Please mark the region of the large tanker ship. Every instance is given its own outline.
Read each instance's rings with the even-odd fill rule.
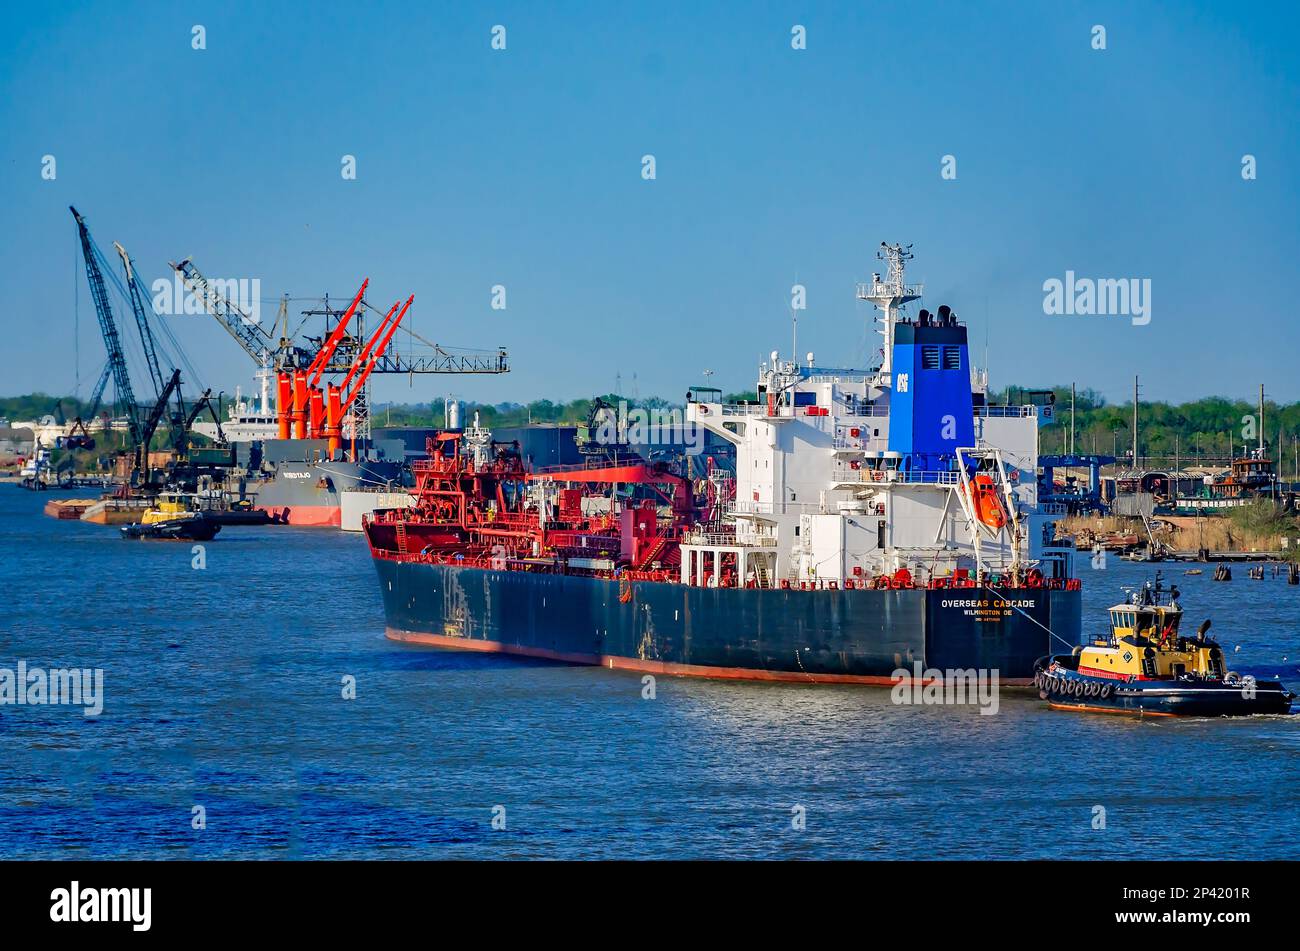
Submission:
[[[887,272],[858,287],[858,297],[878,307],[884,343],[879,366],[862,371],[772,356],[760,369],[756,401],[727,404],[713,388],[688,392],[683,423],[709,431],[735,447],[735,473],[718,467],[689,482],[667,465],[623,459],[533,470],[478,425],[430,440],[428,458],[414,463],[414,507],[371,514],[364,523],[383,595],[388,637],[426,645],[509,653],[644,672],[792,681],[886,683],[960,670],[996,671],[1002,683],[1031,683],[1036,659],[1080,644],[1080,584],[1071,574],[1072,544],[1055,538],[1054,522],[1065,510],[1037,503],[1037,428],[1051,416],[1051,404],[990,405],[986,377],[971,372],[966,327],[947,306],[906,315],[923,288],[905,283],[906,248],[881,245]]]

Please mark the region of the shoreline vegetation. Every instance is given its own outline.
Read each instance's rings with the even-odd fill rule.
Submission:
[[[1258,405],[1248,400],[1212,396],[1177,404],[1160,401],[1140,402],[1138,416],[1139,458],[1177,456],[1188,465],[1195,465],[1198,457],[1223,458],[1259,443]],[[1132,403],[1109,404],[1097,392],[1082,388],[1075,395],[1075,451],[1126,457],[1132,446]],[[503,402],[493,404],[462,401],[462,421],[478,412],[485,427],[537,424],[571,425],[586,422],[595,398],[566,401],[540,399],[525,403]],[[1284,476],[1292,470],[1300,443],[1300,402],[1281,404],[1265,401],[1263,428],[1264,443],[1275,452],[1278,471]],[[373,425],[437,427],[446,424],[441,397],[430,403],[371,402]],[[1040,454],[1055,454],[1067,451],[1070,425],[1070,387],[1056,385],[1056,421],[1040,430]],[[41,393],[0,398],[0,416],[12,420],[30,420],[53,414],[61,398]],[[625,396],[614,393],[600,396],[608,403],[651,410],[680,407],[684,400]],[[70,396],[61,399],[64,415],[69,421],[89,411],[89,404]],[[993,403],[1018,402],[1025,390],[1015,387],[989,394]],[[734,402],[757,399],[754,391],[724,392],[724,400]]]
[[[1296,539],[1300,539],[1300,518],[1284,513],[1266,499],[1231,509],[1227,514],[1197,518],[1193,516],[1156,516],[1151,519],[1151,534],[1156,542],[1180,552],[1198,552],[1203,546],[1210,553],[1212,562],[1214,553],[1242,553],[1255,552],[1277,554],[1284,560],[1300,561],[1300,548],[1296,548]],[[1134,548],[1145,548],[1148,542],[1147,531],[1140,517],[1077,515],[1066,517],[1057,523],[1057,533],[1074,537],[1079,550],[1090,550],[1094,544],[1136,535],[1138,541]],[[1290,546],[1283,547],[1282,538],[1291,539]]]

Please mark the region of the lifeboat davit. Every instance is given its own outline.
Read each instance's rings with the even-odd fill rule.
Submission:
[[[970,499],[976,518],[983,524],[995,532],[1001,531],[1007,522],[1006,512],[991,476],[980,474],[973,477],[970,482]]]

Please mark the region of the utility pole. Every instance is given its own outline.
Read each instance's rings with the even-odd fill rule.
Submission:
[[[1138,466],[1138,417],[1139,395],[1139,378],[1135,375],[1133,407],[1132,444],[1133,467],[1136,470]]]
[[[1264,385],[1260,383],[1259,390],[1259,416],[1258,439],[1258,447],[1260,457],[1262,460],[1265,441],[1264,436]]]
[[[1075,413],[1076,391],[1076,384],[1072,381],[1071,386],[1070,415],[1070,431],[1069,454],[1073,455],[1075,451]]]

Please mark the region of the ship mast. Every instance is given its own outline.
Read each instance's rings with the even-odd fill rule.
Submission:
[[[871,283],[859,283],[857,287],[857,298],[872,303],[884,315],[875,319],[883,325],[880,331],[884,339],[884,354],[880,369],[882,375],[890,374],[891,366],[895,324],[899,307],[922,296],[923,285],[906,285],[904,277],[906,262],[913,257],[910,249],[912,245],[890,244],[882,242],[877,252],[877,259],[887,261],[887,273],[883,281],[880,274],[873,274]]]

